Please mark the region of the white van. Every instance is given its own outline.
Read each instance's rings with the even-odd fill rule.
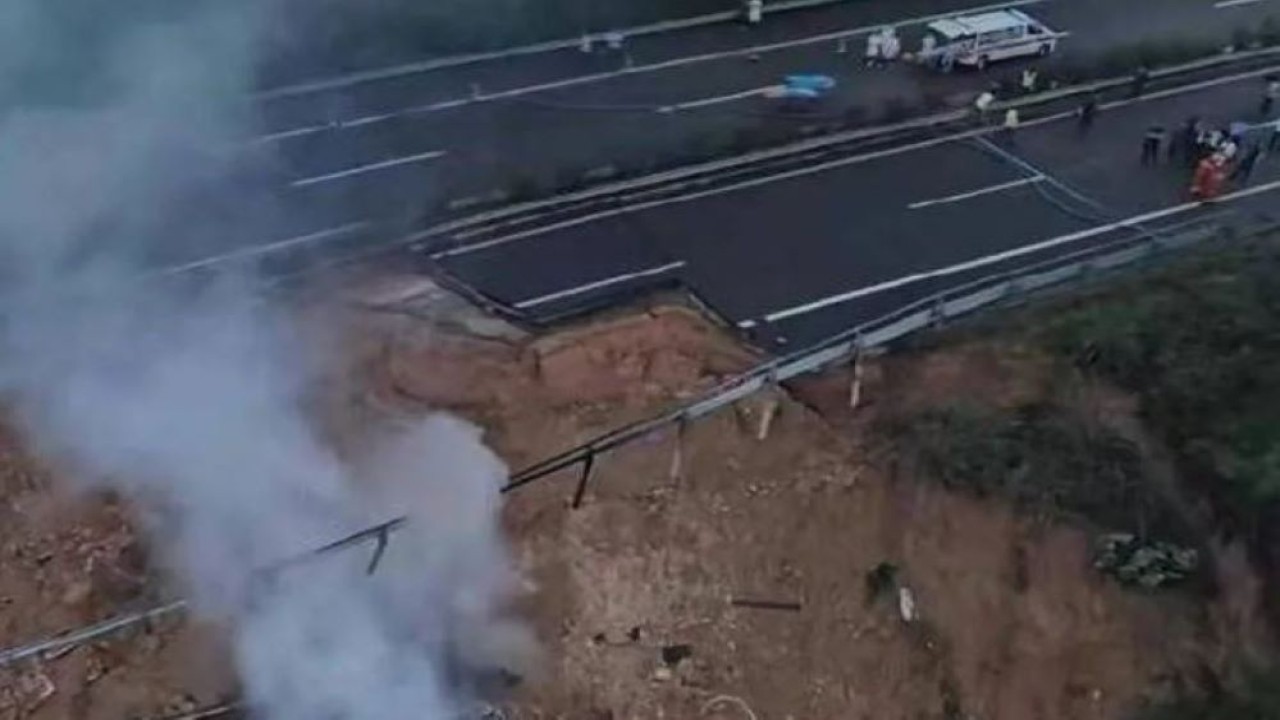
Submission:
[[[1020,10],[1012,9],[940,20],[928,24],[926,38],[922,47],[921,57],[938,63],[947,69],[954,64],[985,68],[990,62],[1017,57],[1045,56],[1054,51],[1058,41],[1062,36]]]

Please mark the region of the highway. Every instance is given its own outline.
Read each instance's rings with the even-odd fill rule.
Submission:
[[[1194,110],[1228,116],[1256,101],[1257,77],[1230,86],[1115,111],[1115,118],[1136,118],[1131,126],[1094,134],[1087,146],[1078,145],[1065,125],[1026,128],[1013,155],[1045,169],[1041,173],[963,137],[912,149],[882,149],[827,167],[788,169],[729,191],[718,186],[696,198],[666,199],[648,209],[506,242],[501,231],[482,233],[501,244],[436,259],[440,267],[480,291],[540,318],[552,318],[660,284],[682,283],[727,318],[774,344],[808,341],[859,317],[850,307],[872,311],[942,282],[937,278],[861,295],[850,304],[823,301],[895,278],[1077,231],[1090,224],[1056,198],[1066,188],[1081,188],[1106,210],[1084,213],[1102,220],[1148,210],[1160,202],[1137,203],[1131,196],[1142,186],[1166,203],[1177,202],[1184,178],[1145,174],[1136,183],[1124,162],[1111,163],[1111,140],[1118,158],[1134,155],[1141,126],[1157,114],[1168,122]],[[348,125],[285,138],[253,139],[240,148],[249,163],[267,159],[273,170],[265,182],[279,219],[272,234],[197,239],[156,249],[154,264],[175,273],[245,262],[282,274],[385,248],[389,241],[418,234],[438,220],[423,210],[451,196],[458,174],[520,174],[583,158],[627,158],[641,146],[653,153],[708,123],[742,120],[731,102],[670,113],[540,110],[527,99],[552,100],[569,89],[532,90],[520,100],[474,100],[436,112],[358,123],[370,111],[364,97],[395,106],[447,99],[448,85],[471,73],[491,73],[489,94],[581,77],[580,62],[597,62],[574,51],[558,51],[367,82],[338,82],[263,98],[266,121],[299,121],[274,107],[331,107]],[[633,48],[635,69],[583,83],[601,101],[633,100],[648,92],[663,102],[749,87],[790,64],[810,69],[806,59],[843,63],[852,93],[935,84],[966,99],[988,77],[974,72],[942,77],[908,66],[869,72],[834,54],[830,41],[807,42],[858,21],[875,28],[884,16],[841,14],[882,12],[886,3],[867,3],[786,14],[753,33],[735,25],[701,28],[637,40]],[[1189,33],[1221,33],[1265,15],[1273,0],[1219,8],[1204,0],[1152,0],[1142,3],[1041,0],[1033,12],[1072,34],[1064,50],[1069,53],[1102,52],[1107,43],[1139,33],[1184,37]],[[893,3],[895,20],[905,13],[938,11],[938,2]],[[778,43],[755,64],[744,59],[745,48]],[[793,165],[823,165],[817,153],[788,160]],[[516,130],[537,125],[536,141]],[[982,220],[1001,217],[990,231]]]
[[[637,167],[661,157],[719,143],[736,131],[798,126],[843,116],[851,107],[874,120],[888,103],[963,102],[991,78],[977,72],[943,76],[907,65],[869,72],[858,62],[866,33],[889,23],[904,25],[909,47],[915,43],[911,27],[937,15],[989,7],[979,0],[901,0],[893,2],[855,2],[781,14],[752,30],[732,23],[634,38],[623,55],[601,51],[586,56],[573,48],[412,73],[413,66],[379,79],[342,78],[275,89],[262,96],[263,137],[297,177],[318,177],[398,162],[419,164],[424,194],[435,201],[484,196],[516,182],[544,186],[592,171]],[[1138,4],[1097,0],[1012,0],[1070,35],[1062,48],[1064,59],[1094,60],[1113,47],[1146,41],[1225,42],[1234,28],[1257,23],[1274,9],[1272,0],[1220,7],[1210,0],[1146,0]],[[775,106],[758,94],[791,71],[825,71],[840,80],[839,91],[811,116],[780,116]],[[370,170],[347,182],[390,185],[402,176]],[[850,54],[837,55],[837,37],[850,37]]]
[[[1105,110],[1089,135],[1081,136],[1073,119],[1063,119],[1022,128],[1012,140],[995,133],[936,138],[910,146],[882,150],[659,201],[650,206],[544,232],[520,233],[507,242],[501,235],[437,255],[436,261],[448,272],[490,296],[544,318],[553,318],[677,282],[766,347],[774,349],[813,342],[954,284],[1188,220],[1207,210],[1181,207],[1187,200],[1188,170],[1172,163],[1149,169],[1138,164],[1140,138],[1152,122],[1174,127],[1194,113],[1218,124],[1255,116],[1259,82],[1255,76],[1165,97],[1153,97]],[[1256,193],[1224,207],[1238,213],[1266,213],[1279,206],[1268,184],[1280,180],[1280,156],[1261,161],[1251,183]],[[1125,218],[1151,216],[1136,229],[1120,225]]]

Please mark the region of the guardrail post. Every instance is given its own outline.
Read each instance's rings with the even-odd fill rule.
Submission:
[[[936,298],[931,305],[930,310],[930,322],[932,326],[936,327],[942,324],[946,318],[945,311],[945,300],[942,298]]]
[[[669,480],[673,483],[678,483],[682,477],[683,469],[683,449],[686,432],[689,422],[687,418],[682,416],[677,423],[675,432],[674,443],[669,470]]]
[[[852,376],[849,393],[849,407],[852,411],[857,409],[861,401],[863,375],[862,352],[858,348],[853,356],[852,369]]]
[[[371,575],[375,572],[384,554],[389,542],[389,529],[386,527],[382,527],[376,536],[376,544],[374,552],[366,569],[366,574]]]
[[[589,453],[583,463],[583,469],[571,503],[571,509],[578,509],[581,505],[585,492],[586,486],[589,480],[594,467],[596,455],[593,449]]]
[[[1014,277],[1008,280],[1006,284],[1004,296],[1006,301],[1021,296],[1021,285],[1020,278]]]
[[[757,441],[763,441],[767,438],[774,419],[779,409],[780,403],[777,396],[778,383],[775,375],[770,378],[766,388],[773,391],[765,401],[757,430]]]

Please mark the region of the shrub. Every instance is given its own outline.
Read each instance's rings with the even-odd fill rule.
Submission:
[[[1080,306],[1050,319],[1038,331],[1047,346],[1089,373],[1132,390],[1141,398],[1143,411],[1196,472],[1222,481],[1206,485],[1210,494],[1232,518],[1248,527],[1256,527],[1260,518],[1280,500],[1280,289],[1274,281],[1280,262],[1271,246],[1262,245],[1183,263],[1155,278],[1116,290],[1113,297]]]
[[[1139,720],[1275,720],[1280,717],[1280,672],[1273,670],[1251,672],[1238,689],[1223,691],[1219,690],[1195,695],[1186,694],[1168,701],[1148,706],[1139,716]]]
[[[1035,404],[1008,411],[961,405],[929,410],[893,423],[889,429],[904,457],[913,458],[922,474],[938,481],[948,488],[981,496],[1001,496],[1033,512],[1051,515],[1079,515],[1107,528],[1141,533],[1181,534],[1175,519],[1165,511],[1165,503],[1146,486],[1138,450],[1131,442],[1112,432],[1087,426],[1066,412],[1049,405]]]

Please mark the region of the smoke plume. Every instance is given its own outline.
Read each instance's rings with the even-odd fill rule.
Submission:
[[[271,238],[282,218],[269,197],[274,160],[242,142],[256,130],[249,94],[266,38],[281,35],[280,20],[267,0],[8,0],[0,6],[0,387],[42,450],[70,465],[85,486],[122,490],[144,508],[149,532],[199,611],[231,626],[244,697],[256,716],[276,720],[446,718],[462,713],[470,699],[467,670],[497,664],[519,634],[501,621],[501,604],[513,581],[496,530],[497,489],[506,472],[472,427],[443,416],[400,429],[365,468],[348,468],[322,441],[301,403],[316,372],[315,350],[292,331],[289,317],[256,293],[254,277],[244,271],[187,282],[154,276],[157,261]],[[367,553],[344,553],[269,574],[260,569],[367,524],[403,512],[412,521],[393,538],[376,574],[366,577]]]

